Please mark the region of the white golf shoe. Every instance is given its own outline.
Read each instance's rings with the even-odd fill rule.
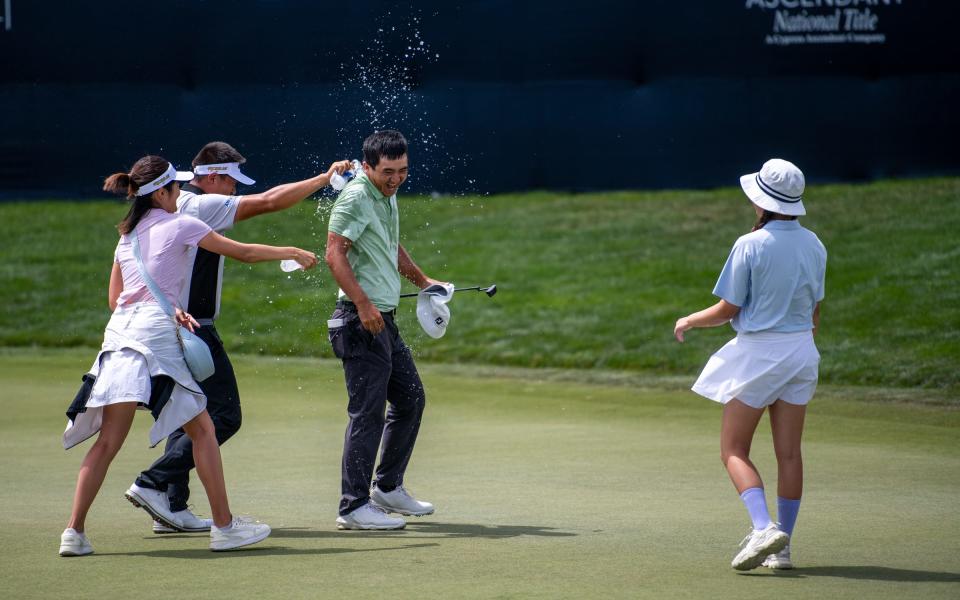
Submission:
[[[66,528],[61,536],[61,542],[59,550],[59,555],[63,557],[67,557],[88,555],[93,553],[92,546],[84,533],[78,532],[71,528]]]
[[[153,520],[152,531],[155,534],[167,534],[178,533],[177,530],[167,526],[159,521]]]
[[[188,509],[183,510],[171,513],[176,522],[177,528],[171,527],[159,521],[154,520],[153,525],[153,533],[158,534],[165,534],[182,532],[186,533],[209,532],[213,523],[212,519],[199,518]]]
[[[133,483],[125,493],[125,498],[137,507],[142,508],[156,520],[169,527],[175,529],[179,527],[176,519],[169,508],[169,502],[166,493],[158,490],[147,488],[143,488]]]
[[[794,568],[791,558],[790,544],[789,544],[777,553],[768,555],[761,566],[779,570],[788,570]]]
[[[402,518],[390,517],[381,507],[369,502],[345,515],[339,516],[336,520],[338,529],[355,530],[391,530],[404,528],[406,523]]]
[[[433,514],[435,510],[431,503],[416,500],[402,485],[389,492],[384,492],[375,486],[371,489],[370,501],[386,511],[408,516],[423,516]]]
[[[731,565],[734,569],[744,571],[753,569],[761,565],[768,555],[778,553],[789,544],[789,536],[778,528],[777,524],[772,523],[762,530],[752,530],[741,543],[742,548],[732,561]]]
[[[212,525],[210,529],[210,550],[215,552],[232,550],[251,545],[263,540],[271,534],[271,529],[268,525],[239,517],[233,517],[229,528],[222,528]]]

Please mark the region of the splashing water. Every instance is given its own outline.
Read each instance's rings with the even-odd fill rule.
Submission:
[[[475,182],[463,176],[471,162],[467,156],[454,156],[445,149],[442,139],[457,138],[459,134],[441,130],[432,120],[422,94],[417,91],[427,69],[440,60],[441,54],[432,48],[421,32],[424,22],[423,12],[415,10],[398,15],[388,10],[371,18],[373,35],[359,55],[340,65],[341,77],[337,92],[338,102],[343,108],[337,112],[343,117],[335,131],[341,147],[351,154],[358,154],[360,142],[376,129],[393,128],[401,130],[410,142],[412,161],[407,186],[413,186],[435,197],[450,195],[460,196],[476,193]]]
[[[427,210],[432,202],[442,202],[451,197],[468,197],[470,206],[480,194],[475,172],[471,171],[472,157],[461,153],[453,155],[444,144],[459,139],[460,133],[448,131],[438,125],[430,111],[442,111],[450,107],[429,104],[429,97],[420,91],[426,72],[441,60],[441,53],[433,48],[421,32],[424,27],[423,11],[415,11],[398,14],[387,11],[369,17],[370,38],[361,52],[339,66],[340,79],[330,92],[336,107],[337,123],[332,133],[340,150],[336,156],[315,156],[313,162],[318,171],[325,170],[332,160],[340,158],[361,158],[360,149],[363,139],[376,129],[395,128],[403,132],[411,146],[410,176],[406,185],[426,194],[427,203],[414,203],[408,207],[414,211]],[[298,280],[319,292],[309,303],[316,304],[317,322],[323,323],[328,316],[337,285],[322,264],[314,271],[281,273],[280,289],[272,289],[281,298],[288,284]],[[319,255],[326,245],[327,225],[337,192],[328,186],[321,191],[310,233],[312,239],[304,247],[316,249]],[[440,275],[447,268],[439,244],[433,241],[424,249],[437,258],[430,267]],[[432,224],[426,219],[423,226],[401,230],[402,238],[428,236]],[[409,332],[415,339],[421,337],[417,328]]]

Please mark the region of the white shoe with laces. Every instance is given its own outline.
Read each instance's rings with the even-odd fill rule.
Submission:
[[[778,527],[776,523],[770,523],[767,527],[761,530],[752,530],[741,543],[743,547],[730,564],[734,569],[744,571],[753,569],[761,565],[768,555],[778,553],[789,544],[789,536]]]
[[[222,528],[212,525],[210,531],[210,551],[227,551],[251,545],[261,541],[270,535],[271,529],[268,525],[253,521],[248,518],[234,516],[228,528]]]
[[[88,555],[93,553],[92,546],[84,533],[75,531],[73,528],[66,528],[61,536],[61,542],[59,550],[59,555],[63,557],[67,557]]]
[[[788,570],[794,568],[792,563],[790,546],[789,544],[777,553],[768,555],[761,566],[778,570]]]
[[[142,508],[156,520],[171,528],[177,529],[178,525],[177,521],[169,507],[169,501],[165,492],[149,488],[143,488],[134,483],[130,487],[125,493],[126,499],[136,507]]]
[[[172,527],[154,519],[153,528],[153,533],[158,534],[165,534],[182,532],[186,533],[209,532],[213,523],[212,519],[198,518],[189,508],[181,511],[171,513],[177,527]]]
[[[431,503],[416,500],[409,491],[401,485],[389,492],[384,492],[375,486],[371,489],[370,501],[386,511],[408,516],[423,516],[432,514],[436,511]]]
[[[405,528],[406,522],[401,518],[391,517],[387,515],[384,509],[370,502],[369,502],[345,515],[339,516],[336,520],[338,529],[373,530],[391,530]]]

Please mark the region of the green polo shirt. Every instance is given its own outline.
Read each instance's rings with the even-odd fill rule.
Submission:
[[[361,173],[347,184],[337,198],[330,214],[328,230],[351,240],[352,245],[347,255],[349,263],[361,287],[374,305],[381,311],[393,310],[399,304],[400,278],[398,270],[399,224],[396,196],[385,197],[367,177],[365,173]],[[341,288],[338,296],[343,299],[345,295]]]

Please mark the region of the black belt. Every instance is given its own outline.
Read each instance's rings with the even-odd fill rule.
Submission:
[[[344,300],[338,300],[335,307],[348,312],[354,313],[358,313],[357,307],[353,302]],[[395,309],[388,311],[380,311],[382,315],[387,316],[394,317],[397,309]]]

